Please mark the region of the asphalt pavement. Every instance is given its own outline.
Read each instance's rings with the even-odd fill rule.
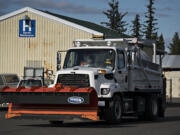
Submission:
[[[49,122],[45,120],[8,120],[4,118],[4,116],[7,110],[0,110],[0,135],[102,135],[117,135],[115,134],[122,135],[180,135],[180,104],[178,103],[169,105],[166,111],[166,117],[163,119],[159,119],[155,121],[150,122],[148,121],[139,121],[135,118],[124,118],[121,123],[117,124],[108,124],[102,121],[92,122],[94,121],[80,121],[76,119],[77,120],[71,121],[66,121],[62,124],[56,125],[49,124]]]

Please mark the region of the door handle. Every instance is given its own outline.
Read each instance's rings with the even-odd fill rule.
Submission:
[[[125,79],[126,84],[128,81],[128,76],[126,74]]]

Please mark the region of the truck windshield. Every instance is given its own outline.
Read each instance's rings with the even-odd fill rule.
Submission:
[[[38,87],[42,87],[42,85],[41,80],[21,80],[19,85],[20,86],[18,87],[23,86],[27,88],[30,88],[34,86]]]
[[[102,68],[107,68],[112,69],[114,68],[115,58],[115,51],[112,49],[71,49],[73,50],[69,50],[67,53],[64,64],[64,68],[71,68],[77,66],[87,67]]]

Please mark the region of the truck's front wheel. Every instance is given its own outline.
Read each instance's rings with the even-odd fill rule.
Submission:
[[[122,103],[120,97],[116,95],[116,96],[113,97],[112,104],[110,103],[109,107],[106,111],[105,116],[105,120],[108,122],[119,122],[121,120],[122,116]]]

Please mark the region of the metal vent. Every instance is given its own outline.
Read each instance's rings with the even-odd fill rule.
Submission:
[[[57,83],[62,83],[63,86],[75,86],[79,88],[85,88],[90,86],[89,79],[89,75],[85,74],[61,74],[58,76]]]
[[[27,60],[26,63],[26,67],[32,67],[37,68],[42,67],[42,61],[32,60]]]

